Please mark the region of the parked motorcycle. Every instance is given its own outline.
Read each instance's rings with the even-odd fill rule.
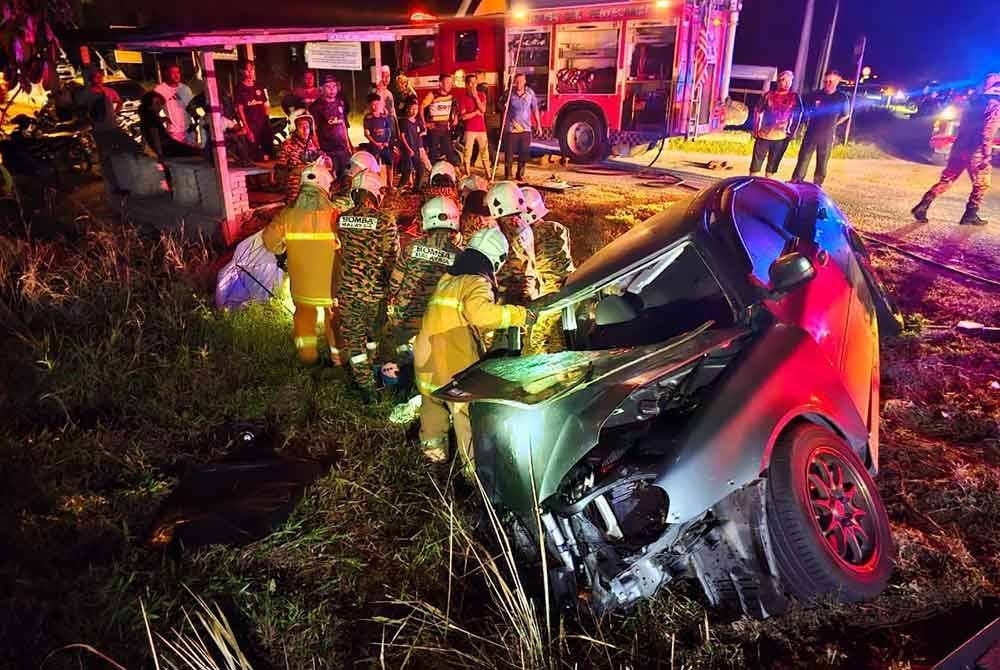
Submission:
[[[49,177],[68,172],[82,174],[90,172],[98,157],[97,151],[89,122],[77,120],[59,121],[46,116],[32,117],[25,115],[19,115],[12,120],[15,128],[8,137],[0,141],[0,152],[4,163],[13,173],[41,177]]]

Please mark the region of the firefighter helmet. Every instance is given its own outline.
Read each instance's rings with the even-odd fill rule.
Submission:
[[[988,74],[986,77],[984,84],[984,95],[1000,95],[1000,72]]]
[[[431,230],[443,228],[458,231],[460,223],[460,212],[458,206],[452,198],[444,196],[437,196],[430,199],[422,206],[421,211],[422,230],[426,232]]]
[[[376,174],[381,174],[381,166],[378,160],[370,153],[366,151],[358,151],[351,156],[348,168],[348,174],[352,179],[361,172],[367,170]]]
[[[470,175],[462,180],[459,185],[459,191],[460,195],[463,199],[470,193],[474,191],[487,191],[489,188],[489,184],[486,179],[477,175]]]
[[[525,218],[528,223],[532,224],[543,219],[549,212],[539,191],[532,187],[525,187],[521,189],[525,200]]]
[[[328,196],[334,183],[334,179],[327,161],[320,159],[306,166],[303,170],[301,176],[301,186],[313,186]]]
[[[522,213],[525,211],[525,199],[523,193],[516,183],[511,181],[501,181],[493,185],[488,191],[486,200],[489,207],[491,216],[499,218],[505,216]]]
[[[355,175],[352,180],[351,189],[353,194],[360,190],[365,191],[370,194],[375,198],[377,206],[381,204],[384,186],[382,179],[378,174],[367,170],[363,170]]]
[[[432,167],[430,174],[430,183],[433,185],[454,185],[457,180],[457,174],[454,166],[450,163],[443,160],[438,160]],[[442,182],[442,178],[446,178],[450,181]]]
[[[468,248],[476,250],[485,256],[491,262],[494,272],[498,272],[505,261],[509,250],[509,244],[503,233],[497,228],[490,227],[480,230],[473,234],[468,243]]]
[[[294,131],[299,120],[305,120],[309,122],[311,131],[315,131],[315,118],[305,109],[293,109],[288,117],[291,128]]]

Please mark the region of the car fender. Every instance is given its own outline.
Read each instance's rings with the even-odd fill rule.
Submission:
[[[729,494],[755,480],[766,470],[773,446],[784,428],[799,418],[823,422],[842,436],[862,456],[869,440],[865,417],[859,413],[842,381],[840,371],[830,364],[808,333],[793,325],[777,324],[772,326],[744,351],[689,423],[677,449],[664,464],[655,483],[667,493],[669,501],[668,522],[682,523],[699,515]]]

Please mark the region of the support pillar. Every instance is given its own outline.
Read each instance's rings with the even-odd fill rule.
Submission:
[[[209,109],[210,141],[223,217],[222,230],[226,244],[234,243],[238,230],[238,218],[229,185],[230,178],[228,161],[224,138],[224,124],[213,53],[206,50],[201,53],[204,70],[206,99]]]

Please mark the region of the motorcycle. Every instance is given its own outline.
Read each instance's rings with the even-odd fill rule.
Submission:
[[[60,121],[43,116],[35,117],[19,115],[12,120],[15,128],[8,137],[0,141],[0,156],[13,173],[42,177],[51,177],[65,172],[85,174],[91,171],[98,155],[90,123],[78,120]]]

